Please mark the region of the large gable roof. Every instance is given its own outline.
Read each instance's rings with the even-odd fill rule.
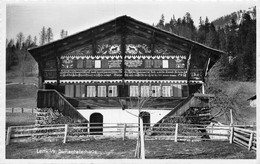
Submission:
[[[132,18],[128,16],[124,15],[116,18],[107,22],[93,27],[81,32],[74,34],[62,39],[57,40],[39,47],[28,49],[29,53],[38,61],[45,57],[49,57],[66,52],[89,43],[93,43],[93,40],[97,40],[101,39],[106,36],[110,36],[124,32],[127,34],[132,34],[137,35],[143,37],[147,39],[151,39],[155,40],[155,42],[163,44],[174,47],[182,51],[189,51],[193,47],[197,48],[202,49],[209,52],[214,55],[215,62],[219,58],[221,54],[225,54],[226,52],[215,49],[209,47],[197,42],[191,40],[163,30],[157,28]]]

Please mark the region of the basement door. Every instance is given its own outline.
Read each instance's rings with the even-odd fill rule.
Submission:
[[[90,129],[91,135],[103,135],[103,115],[99,113],[94,113],[90,115]]]

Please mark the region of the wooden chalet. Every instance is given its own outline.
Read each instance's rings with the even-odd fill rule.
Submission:
[[[128,16],[120,16],[115,19],[94,27],[48,44],[34,48],[28,50],[37,62],[39,67],[39,85],[38,100],[37,104],[38,108],[49,107],[56,108],[66,115],[71,116],[74,120],[82,122],[87,121],[93,122],[120,123],[128,123],[137,122],[137,118],[128,113],[138,114],[138,101],[150,97],[151,101],[143,106],[142,112],[146,112],[147,118],[145,122],[150,123],[156,123],[178,106],[178,110],[184,101],[193,96],[195,92],[204,93],[205,76],[209,70],[216,62],[224,52],[214,49],[188,39],[162,30],[134,19]],[[121,110],[123,106],[126,110]]]

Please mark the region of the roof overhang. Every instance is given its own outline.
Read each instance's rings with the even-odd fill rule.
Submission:
[[[150,25],[134,19],[128,16],[121,16],[107,22],[88,29],[84,31],[74,34],[62,39],[57,40],[47,44],[33,48],[28,49],[29,53],[34,57],[37,62],[41,61],[44,58],[52,58],[57,56],[57,54],[62,54],[75,49],[83,46],[89,43],[92,43],[93,39],[97,40],[101,39],[106,36],[111,36],[117,34],[121,34],[122,30],[128,34],[137,35],[147,39],[154,39],[156,43],[165,44],[174,47],[179,50],[188,52],[192,47],[201,49],[209,52],[214,55],[211,57],[214,59],[213,63],[220,58],[221,54],[226,54],[226,52],[215,49],[209,47],[202,44],[183,37],[177,35],[157,28]]]

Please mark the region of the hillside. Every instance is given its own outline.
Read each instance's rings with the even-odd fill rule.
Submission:
[[[256,6],[252,7],[246,10],[240,10],[232,13],[228,15],[223,16],[213,21],[212,22],[218,30],[219,27],[222,28],[226,25],[231,25],[231,20],[234,19],[236,23],[236,24],[240,24],[243,18],[243,14],[245,13],[249,14],[252,20],[255,20],[256,18]]]

